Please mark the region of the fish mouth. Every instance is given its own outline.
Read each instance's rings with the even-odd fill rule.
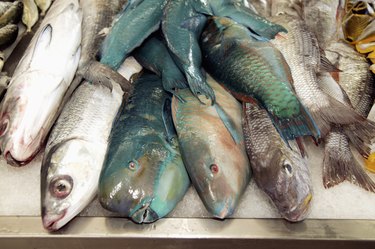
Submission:
[[[51,232],[56,231],[61,227],[58,227],[58,222],[64,218],[67,212],[67,210],[64,210],[61,214],[49,216],[43,216],[42,221],[43,223],[43,227],[47,230]]]
[[[138,210],[130,217],[134,222],[139,224],[144,223],[150,223],[154,222],[160,218],[156,212],[152,210],[151,206],[150,208],[151,203],[146,203],[148,204],[143,205],[143,207]]]
[[[310,194],[308,194],[300,205],[295,207],[295,208],[288,212],[283,215],[283,217],[287,220],[291,222],[299,222],[303,220],[304,220],[307,215],[309,210],[310,210],[310,205],[309,205],[312,199],[312,195]]]
[[[8,164],[14,167],[20,167],[26,165],[32,161],[34,159],[35,155],[30,156],[30,157],[25,160],[18,160],[14,158],[10,151],[6,151],[4,157],[5,158]]]

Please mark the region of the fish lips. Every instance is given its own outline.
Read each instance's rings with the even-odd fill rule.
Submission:
[[[151,208],[151,204],[150,202],[144,205],[133,214],[130,218],[136,223],[150,223],[154,222],[160,218],[158,214]]]
[[[304,198],[303,202],[296,206],[292,209],[285,212],[281,212],[282,217],[291,222],[297,222],[301,221],[305,219],[309,213],[310,209],[310,204],[312,199],[312,195],[310,194],[309,194]]]
[[[42,219],[43,225],[45,229],[51,232],[56,231],[66,224],[68,222],[63,218],[65,217],[67,213],[67,209],[65,209],[59,214],[44,214],[42,215]]]

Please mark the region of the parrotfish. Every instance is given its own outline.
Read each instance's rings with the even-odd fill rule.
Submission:
[[[310,115],[302,105],[296,95],[291,85],[292,80],[289,68],[283,56],[273,45],[268,42],[258,41],[252,38],[250,32],[243,26],[227,18],[219,18],[215,17],[210,20],[208,25],[202,35],[201,39],[202,49],[204,57],[204,66],[218,82],[222,84],[234,94],[239,99],[246,102],[248,97],[254,97],[265,107],[270,114],[277,128],[284,139],[288,140],[307,135],[313,135],[317,140],[320,136],[320,132]]]
[[[189,178],[180,155],[178,143],[171,116],[171,99],[168,93],[163,90],[161,80],[158,76],[145,73],[134,82],[134,93],[126,104],[121,108],[118,118],[115,122],[111,132],[109,147],[99,182],[99,201],[104,208],[129,218],[138,223],[149,223],[163,217],[172,211],[185,194],[190,184]]]
[[[243,127],[247,150],[252,168],[254,179],[260,189],[264,191],[271,199],[283,218],[293,222],[300,221],[304,219],[308,213],[311,202],[312,196],[311,177],[306,160],[298,153],[290,149],[282,139],[272,123],[266,110],[262,108],[254,101],[244,104],[244,108]]]
[[[197,100],[192,93],[188,89],[178,90],[178,95],[185,100],[183,102],[174,97],[172,103],[172,107],[173,119],[177,132],[183,159],[193,184],[205,206],[208,211],[214,216],[222,219],[231,215],[237,206],[242,195],[249,181],[251,174],[251,170],[245,148],[241,122],[242,113],[241,106],[236,99],[235,99],[210,77],[208,77],[208,82],[215,92],[218,101],[213,105],[206,105]]]

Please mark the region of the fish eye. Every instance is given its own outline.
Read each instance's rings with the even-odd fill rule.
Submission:
[[[128,164],[128,168],[133,171],[137,169],[137,163],[133,161],[130,161]]]
[[[210,167],[211,172],[215,174],[219,172],[219,166],[216,164],[211,164]]]
[[[51,195],[57,198],[62,199],[66,198],[71,192],[73,187],[73,179],[69,176],[65,175],[63,176],[59,176],[53,179],[50,184],[50,191]]]
[[[284,164],[282,166],[286,172],[290,175],[292,174],[292,167],[288,162],[284,162]]]

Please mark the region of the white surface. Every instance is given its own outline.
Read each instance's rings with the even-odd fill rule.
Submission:
[[[314,194],[311,211],[309,218],[328,219],[375,219],[375,194],[366,191],[352,184],[345,182],[333,188],[327,190],[323,188],[321,177],[322,150],[309,143],[308,147],[310,165],[314,189]],[[34,162],[24,167],[18,168],[14,168],[6,164],[2,158],[0,162],[0,216],[36,216],[40,215],[40,179],[39,181],[41,155],[39,155]],[[240,218],[266,218],[279,217],[277,212],[265,194],[258,189],[252,181],[233,217]],[[205,210],[193,188],[191,188],[183,200],[176,208],[170,216],[175,217],[207,217],[211,216]],[[81,215],[88,216],[115,216],[100,207],[99,203],[95,200]],[[370,175],[375,181],[375,174]]]

